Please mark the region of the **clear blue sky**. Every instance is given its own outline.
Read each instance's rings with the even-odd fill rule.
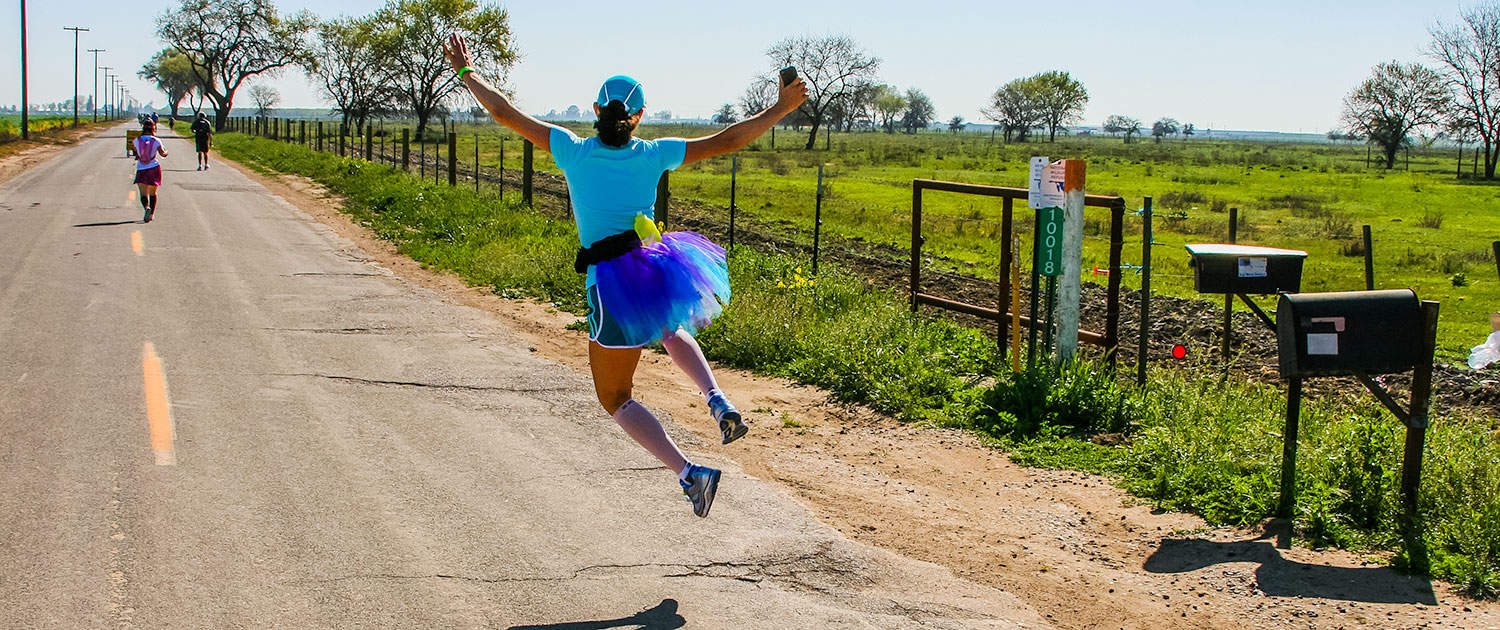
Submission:
[[[1115,112],[1150,121],[1166,115],[1207,128],[1322,132],[1336,125],[1341,98],[1381,60],[1417,61],[1435,20],[1455,20],[1461,4],[1453,0],[1376,0],[1335,2],[1268,0],[1254,3],[1077,1],[1054,3],[965,0],[834,2],[775,0],[751,3],[665,1],[585,2],[527,0],[506,4],[522,59],[510,78],[523,109],[536,112],[589,104],[602,78],[619,72],[635,75],[647,89],[649,111],[669,109],[679,116],[707,116],[723,103],[736,101],[753,75],[770,68],[764,50],[786,36],[846,34],[882,60],[879,78],[898,87],[919,87],[933,99],[942,120],[957,114],[976,122],[987,96],[1009,79],[1051,69],[1066,70],[1085,83],[1091,95],[1084,122],[1094,125]],[[71,97],[73,39],[63,26],[90,26],[79,48],[107,48],[100,64],[124,68],[133,93],[144,100],[165,100],[133,74],[161,45],[154,33],[154,18],[176,4],[169,0],[123,1],[33,1],[29,3],[31,101],[58,101]],[[18,5],[10,3],[0,21],[0,103],[19,103]],[[366,14],[382,4],[378,0],[280,1],[283,11],[310,9],[323,17]],[[323,100],[298,71],[268,81],[281,91],[286,106],[320,106]],[[89,54],[82,54],[80,88],[85,97],[91,87]]]

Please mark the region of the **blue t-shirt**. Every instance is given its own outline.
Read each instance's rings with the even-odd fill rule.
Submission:
[[[624,147],[605,146],[597,137],[581,139],[569,130],[553,127],[549,138],[551,155],[566,177],[581,245],[587,246],[605,238],[634,228],[636,215],[643,214],[653,219],[657,185],[663,172],[677,168],[684,161],[687,140],[680,138],[649,140],[634,138]]]

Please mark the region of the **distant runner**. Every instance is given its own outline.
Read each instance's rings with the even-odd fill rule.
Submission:
[[[134,141],[137,160],[135,182],[138,187],[140,200],[144,210],[143,223],[149,223],[153,217],[157,199],[156,191],[161,182],[161,170],[158,157],[168,157],[167,153],[159,140],[154,136],[155,124],[148,120],[142,123],[142,135]]]
[[[211,138],[213,130],[212,124],[208,120],[204,112],[199,112],[191,127],[191,131],[194,135],[198,162],[198,171],[209,169],[208,155],[211,145]]]

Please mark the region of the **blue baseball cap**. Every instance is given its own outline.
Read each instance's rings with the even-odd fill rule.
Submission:
[[[599,91],[596,103],[603,108],[613,101],[621,101],[626,107],[627,113],[632,115],[643,109],[645,102],[643,89],[638,81],[626,75],[615,75],[605,80]]]

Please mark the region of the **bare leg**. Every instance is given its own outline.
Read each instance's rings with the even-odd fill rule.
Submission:
[[[628,435],[665,465],[673,474],[679,474],[689,464],[685,456],[666,433],[657,418],[642,405],[632,399],[633,375],[641,353],[639,348],[617,349],[604,347],[591,341],[589,348],[590,365],[599,402]]]
[[[664,337],[662,341],[663,346],[676,365],[693,381],[705,396],[719,388],[709,365],[696,339],[685,331],[679,329],[673,335]]]
[[[138,197],[144,212],[149,212],[151,209],[151,195],[154,191],[155,187],[144,184],[137,184],[138,190]]]

